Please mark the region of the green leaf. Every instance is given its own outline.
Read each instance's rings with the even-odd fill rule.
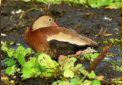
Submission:
[[[25,50],[23,46],[19,46],[17,49],[17,59],[19,63],[23,66],[25,62]]]
[[[69,81],[63,81],[59,80],[57,81],[52,83],[51,85],[69,85]]]
[[[8,51],[7,42],[3,42],[2,45],[1,50],[8,52],[6,51]]]
[[[9,41],[9,45],[14,45],[14,41]]]
[[[63,82],[60,80],[54,82],[50,85],[59,85],[59,83]]]
[[[39,55],[38,58],[37,62],[42,66],[45,66],[47,68],[47,72],[54,72],[56,68],[56,66],[59,64],[55,62],[57,61],[53,61],[50,56],[47,55],[42,53],[42,54]]]
[[[80,85],[92,85],[92,81],[86,80]]]
[[[78,66],[77,64],[75,68],[81,72],[82,74],[86,76],[88,73],[85,69],[85,67],[84,67],[80,64],[78,64]]]
[[[27,78],[34,77],[34,73],[35,74],[40,70],[34,66],[36,65],[34,64],[38,63],[36,62],[36,58],[30,58],[30,60],[29,61],[24,63],[22,71],[22,77],[26,79]]]
[[[30,0],[22,0],[26,2],[32,1]]]
[[[9,75],[13,75],[16,71],[16,66],[14,64],[14,66],[6,68],[5,73]]]
[[[16,61],[13,59],[6,58],[4,61],[4,62],[7,66],[11,66],[15,65]]]
[[[73,78],[74,76],[73,70],[72,72],[70,69],[66,69],[64,72],[64,77],[68,77]]]
[[[74,63],[75,63],[77,59],[73,57],[69,58],[67,58],[60,61],[60,63],[63,63],[64,64],[63,67],[60,68],[63,70],[70,69],[74,69]]]
[[[94,8],[98,7],[97,2],[97,0],[88,0],[88,4],[92,7]]]
[[[8,49],[7,53],[10,58],[14,55],[14,50],[12,49]]]
[[[77,69],[80,69],[81,67],[85,68],[81,65],[83,64],[78,64],[74,67]]]
[[[101,85],[101,82],[98,80],[93,80],[92,83],[92,85]]]
[[[77,84],[80,79],[81,78],[77,77],[75,78],[70,80],[70,85],[77,85]]]
[[[120,2],[116,2],[112,4],[114,5],[112,6],[118,7],[116,8],[121,8],[122,7],[122,3]]]
[[[90,71],[92,72],[88,74],[88,76],[91,80],[91,78],[96,78],[96,76],[94,72],[95,71]]]
[[[46,77],[52,77],[52,75],[53,74],[50,73],[46,74],[45,78]]]
[[[22,70],[22,76],[20,76],[26,79],[28,78],[35,77],[33,75],[35,70],[30,67],[24,67]]]
[[[122,85],[122,81],[112,81],[112,85]]]
[[[113,44],[114,40],[113,37],[112,39],[111,37],[110,40]]]
[[[69,81],[64,81],[59,84],[60,85],[69,85]]]
[[[19,53],[23,54],[24,58],[27,53],[31,53],[31,48],[27,48],[25,51],[25,48],[23,46],[19,46],[17,49],[17,53]]]
[[[27,53],[25,54],[31,54],[31,48],[27,48],[25,52]]]
[[[38,67],[41,72],[46,72],[47,70],[47,68],[46,67],[39,64],[38,63]]]
[[[22,46],[18,46],[17,50],[17,54],[18,53],[22,52],[26,49]]]
[[[103,44],[108,44],[108,42],[109,41],[105,40],[104,39]]]
[[[24,54],[18,53],[17,58],[18,62],[23,66],[25,62],[25,59],[23,55]]]
[[[105,0],[105,5],[110,5],[111,1],[112,0]]]
[[[94,59],[98,57],[99,53],[88,53],[83,56],[89,60],[94,61]]]
[[[99,53],[93,53],[95,54],[90,54],[91,58],[91,61],[95,61],[93,60],[98,57]]]
[[[114,69],[120,72],[122,72],[122,65],[120,66],[114,65]]]

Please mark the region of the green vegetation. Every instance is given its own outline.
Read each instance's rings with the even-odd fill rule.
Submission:
[[[99,53],[89,53],[85,54],[82,58],[84,58],[90,61],[94,61],[94,59],[98,57]]]
[[[116,62],[112,61],[111,64],[113,65],[113,69],[117,71],[122,72],[122,65],[119,64],[122,63],[122,60],[117,60],[119,61],[114,61]]]
[[[29,48],[25,49],[23,46],[19,45],[17,49],[18,50],[15,50],[11,48],[8,47],[6,42],[2,42],[2,46],[1,49],[2,53],[1,56],[4,56],[6,53],[8,57],[2,60],[2,64],[5,68],[5,73],[9,75],[15,75],[15,73],[20,74],[22,79],[35,78],[33,77],[37,78],[38,77],[43,78],[54,79],[52,80],[57,79],[57,81],[52,82],[52,85],[101,85],[101,83],[97,78],[97,77],[94,72],[95,71],[91,71],[91,73],[88,73],[85,68],[81,63],[74,65],[77,60],[77,58],[75,57],[66,57],[57,62],[57,61],[51,59],[51,57],[45,54],[41,53],[36,53],[36,55],[31,56],[31,48]],[[99,54],[100,53],[95,53],[93,54],[85,54],[84,56],[84,60],[85,58],[88,60],[93,61]],[[120,72],[122,72],[122,66],[118,66],[115,61],[111,63],[113,66],[114,70],[116,70]],[[121,83],[121,81],[114,81],[113,84]],[[119,63],[121,63],[120,61]]]
[[[109,40],[113,45],[114,46],[120,46],[122,42],[122,40],[111,38]],[[104,39],[103,44],[108,44],[108,42],[109,41],[105,40]]]
[[[115,8],[122,8],[122,0],[50,0],[51,2],[51,4],[60,4],[64,2],[64,3],[76,5],[81,5],[86,7],[99,8],[101,7],[112,8],[110,9]],[[27,2],[32,1],[42,2],[46,4],[50,3],[49,2],[49,0],[15,0],[18,1],[23,1]]]
[[[122,81],[112,81],[112,85],[122,85]]]
[[[71,58],[66,57],[61,60],[57,62],[56,61],[51,59],[51,57],[47,55],[42,53],[37,53],[34,57],[28,55],[32,54],[31,53],[31,49],[29,48],[25,49],[22,45],[18,46],[17,50],[15,50],[11,48],[7,47],[7,45],[5,41],[2,45],[1,50],[2,50],[2,54],[4,54],[6,53],[8,57],[3,60],[2,61],[2,65],[3,63],[5,67],[6,65],[5,73],[9,75],[15,75],[15,73],[22,74],[21,77],[23,79],[25,79],[35,77],[48,78],[61,79],[52,83],[52,85],[70,84],[71,85],[80,84],[85,85],[89,84],[90,85],[94,85],[96,82],[99,83],[101,82],[97,80],[94,71],[93,71],[90,73],[88,73],[83,65],[79,63],[75,66],[74,65],[77,59],[75,57],[71,57]],[[85,78],[93,79],[95,80],[88,80]],[[30,56],[28,60],[26,59],[27,56]],[[19,67],[18,65],[19,63]],[[59,84],[56,84],[57,83]]]

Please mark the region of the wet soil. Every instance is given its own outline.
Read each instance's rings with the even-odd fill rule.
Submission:
[[[111,38],[121,39],[122,33],[122,10],[120,9],[109,9],[99,8],[101,9],[94,8],[96,9],[82,7],[78,6],[72,6],[64,4],[59,4],[61,5],[51,5],[50,9],[49,11],[50,15],[54,17],[57,24],[61,26],[63,26],[67,28],[76,30],[79,34],[86,36],[90,38],[95,41],[100,43],[100,47],[97,49],[100,50],[105,46],[102,44],[103,40],[107,40]],[[31,2],[25,3],[27,2],[17,2],[4,0],[1,9],[1,30],[2,34],[4,34],[7,36],[2,35],[2,41],[14,41],[15,43],[19,43],[23,45],[25,48],[29,47],[26,43],[24,37],[24,33],[27,27],[31,26],[34,20],[38,17],[47,13],[47,5],[41,3]],[[116,71],[114,71],[111,64],[110,63],[102,62],[98,65],[98,66],[96,70],[96,74],[100,76],[104,76],[104,80],[109,80],[109,81],[115,78],[115,80],[121,80],[121,74],[123,73]],[[119,59],[119,60],[122,59],[122,54],[121,49],[122,49],[121,45],[119,46],[112,46],[109,52],[107,53],[116,55],[115,57],[111,57],[111,60],[115,61]],[[113,36],[105,36],[105,34],[109,34]],[[102,28],[102,33],[99,34],[99,33]],[[24,84],[27,85],[31,85],[29,84]],[[21,10],[21,12],[18,11]],[[20,13],[15,13],[18,12]]]

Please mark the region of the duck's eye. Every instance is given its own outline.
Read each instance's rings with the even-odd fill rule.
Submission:
[[[47,20],[51,22],[53,20],[50,18]]]

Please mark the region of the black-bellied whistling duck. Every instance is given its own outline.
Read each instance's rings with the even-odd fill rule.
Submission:
[[[27,28],[26,32],[25,33],[25,38],[27,42],[35,51],[48,54],[49,55],[53,58],[58,58],[59,55],[67,55],[76,53],[78,51],[83,49],[83,47],[92,46],[97,46],[98,44],[90,39],[86,37],[80,35],[75,31],[71,29],[66,29],[68,28],[61,27],[57,25],[52,17],[48,16],[42,16],[40,17],[33,23],[32,27]]]

